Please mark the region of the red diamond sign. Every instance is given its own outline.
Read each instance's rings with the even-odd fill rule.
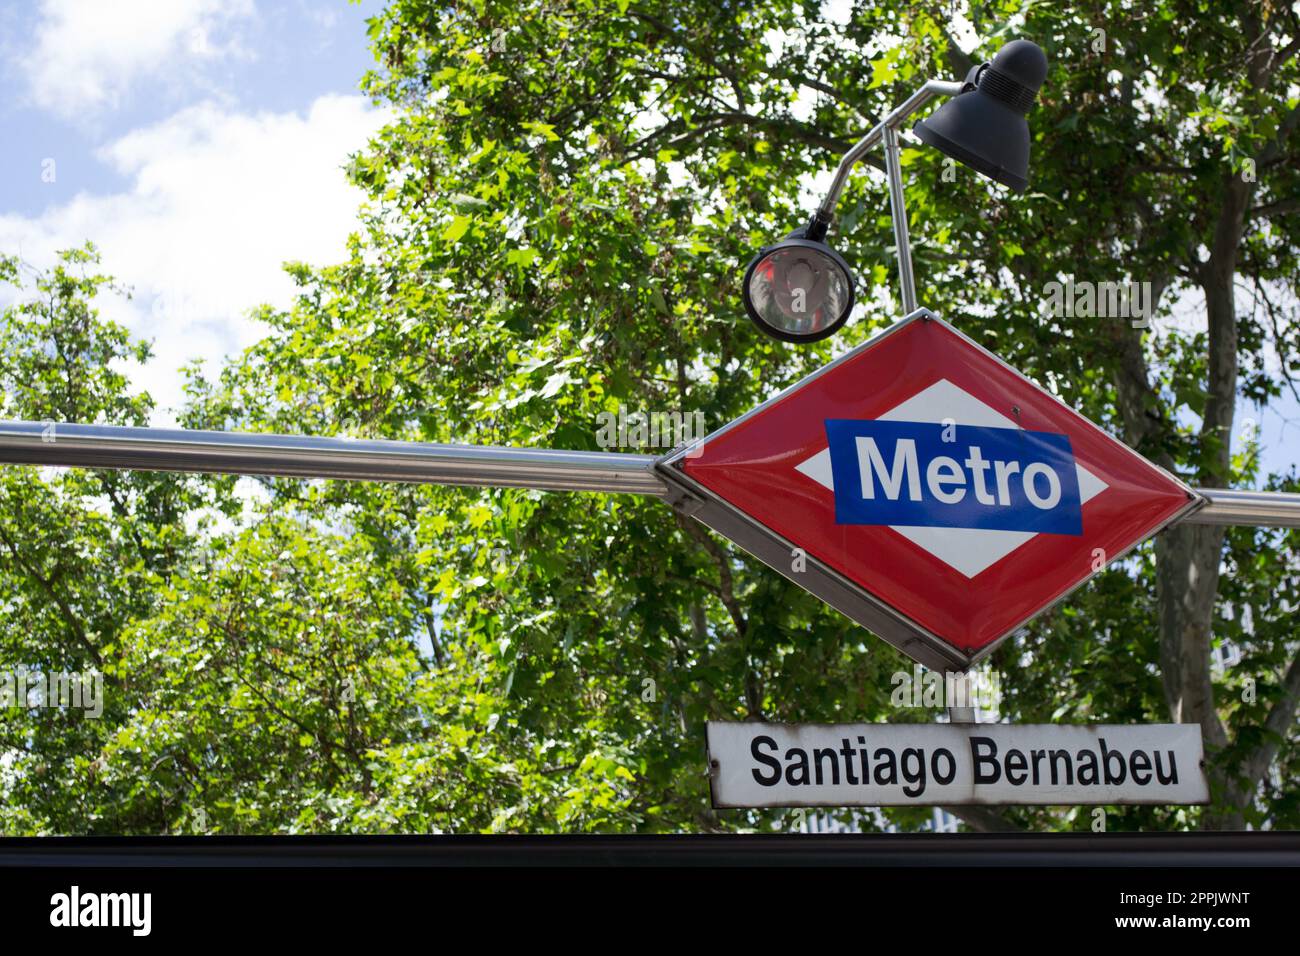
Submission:
[[[927,310],[920,310],[722,429],[659,462],[675,507],[708,525],[926,666],[964,670],[1130,548],[1205,503],[1195,492],[1118,441]]]

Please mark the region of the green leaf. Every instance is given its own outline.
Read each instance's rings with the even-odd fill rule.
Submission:
[[[457,215],[452,221],[443,231],[441,235],[442,240],[448,245],[455,245],[465,234],[472,222],[472,217]]]

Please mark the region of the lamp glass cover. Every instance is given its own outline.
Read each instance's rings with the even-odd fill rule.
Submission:
[[[827,248],[811,242],[778,245],[764,255],[751,267],[747,280],[746,297],[754,319],[780,336],[799,341],[811,341],[831,333],[846,319],[853,302],[852,281],[841,261]]]

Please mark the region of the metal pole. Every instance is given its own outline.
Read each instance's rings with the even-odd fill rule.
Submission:
[[[12,421],[0,421],[0,464],[126,469],[405,482],[637,494],[661,497],[667,492],[653,470],[656,456],[609,452],[594,452],[256,434]],[[1197,489],[1210,503],[1183,520],[1189,524],[1300,527],[1300,494],[1239,490]]]
[[[905,207],[899,157],[900,148],[897,129],[887,125],[883,133],[886,171],[889,187],[891,217],[895,242],[904,315],[909,314],[917,309],[917,300],[910,251],[909,231]]]
[[[915,284],[910,251],[910,243],[899,157],[899,143],[898,130],[906,119],[936,96],[954,96],[962,91],[962,83],[932,80],[926,83],[885,117],[845,154],[837,168],[830,187],[816,214],[816,219],[827,225],[833,221],[835,211],[852,169],[878,143],[883,141],[885,149],[885,164],[890,196],[890,209],[899,268],[903,314],[909,314],[917,308]]]
[[[1209,499],[1208,505],[1183,519],[1187,524],[1275,527],[1300,527],[1300,494],[1229,489],[1197,489],[1199,493]]]
[[[651,469],[656,457],[634,454],[309,437],[186,430],[0,421],[0,463],[324,478],[530,488],[549,490],[618,492],[659,496],[666,491]]]

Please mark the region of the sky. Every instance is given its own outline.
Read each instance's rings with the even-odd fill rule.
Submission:
[[[244,315],[259,303],[288,306],[294,288],[280,266],[291,259],[322,265],[342,260],[362,195],[348,184],[341,166],[388,117],[357,92],[358,79],[371,64],[365,20],[382,8],[380,0],[102,0],[36,0],[0,4],[0,130],[0,249],[38,267],[49,266],[57,250],[93,241],[101,248],[104,270],[132,289],[132,298],[100,297],[101,312],[154,343],[154,360],[128,370],[135,387],[149,391],[160,406],[152,424],[171,425],[182,398],[180,367],[199,356],[212,366],[256,341],[263,329]]]
[[[101,312],[154,344],[153,361],[126,369],[135,387],[149,391],[159,406],[152,424],[170,426],[183,399],[181,366],[202,357],[211,370],[258,339],[264,330],[245,316],[256,305],[289,306],[294,289],[281,264],[294,259],[321,266],[340,260],[362,196],[346,182],[341,166],[390,115],[357,93],[358,80],[371,63],[364,20],[381,10],[383,0],[178,0],[10,0],[0,4],[0,120],[0,249],[39,267],[50,265],[57,251],[93,240],[103,253],[104,270],[132,289],[132,298],[100,297]],[[1263,410],[1240,405],[1235,446],[1255,422],[1266,472],[1300,465],[1300,405],[1289,394]],[[1174,322],[1203,325],[1203,310],[1192,301],[1179,304]],[[826,15],[841,22],[847,11],[843,0],[829,0]],[[832,169],[808,187],[819,195]]]

